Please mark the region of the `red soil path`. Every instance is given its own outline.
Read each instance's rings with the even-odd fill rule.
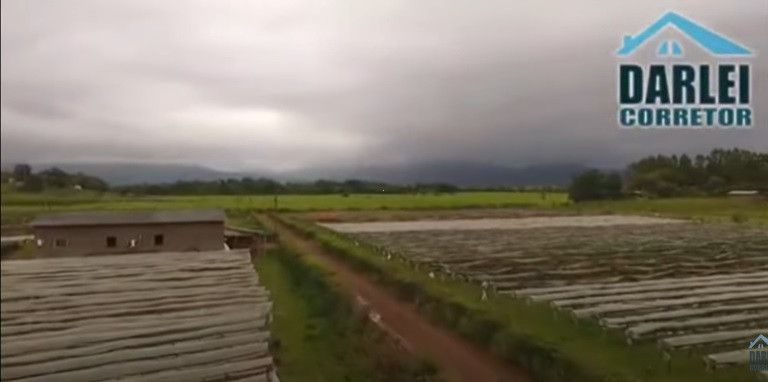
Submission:
[[[402,340],[407,348],[435,363],[444,378],[450,381],[515,382],[528,382],[532,380],[526,372],[505,362],[486,350],[482,349],[444,328],[435,325],[419,314],[413,305],[397,299],[392,293],[368,278],[331,253],[322,248],[319,244],[298,234],[288,227],[270,218],[270,226],[274,228],[280,239],[286,246],[306,255],[312,256],[332,273],[335,280],[340,286],[353,292],[367,301],[372,309],[379,314],[384,325]]]

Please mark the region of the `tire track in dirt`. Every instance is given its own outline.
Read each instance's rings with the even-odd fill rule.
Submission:
[[[381,321],[398,336],[405,341],[408,348],[434,362],[444,377],[450,381],[519,382],[529,382],[533,380],[525,371],[502,360],[488,351],[473,344],[449,330],[436,325],[418,313],[414,305],[400,300],[385,288],[375,283],[314,241],[301,236],[290,228],[270,217],[260,216],[260,220],[266,222],[279,236],[281,242],[288,247],[302,254],[311,256],[330,271],[340,286],[349,290],[365,299],[373,310],[380,315]]]

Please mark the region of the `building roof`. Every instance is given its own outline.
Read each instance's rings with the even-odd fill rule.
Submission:
[[[666,27],[673,26],[710,53],[716,55],[750,55],[751,53],[748,49],[731,40],[684,17],[674,12],[668,12],[655,22],[639,33],[634,36],[625,36],[622,47],[616,52],[620,56],[626,56],[631,54],[660,31]]]
[[[2,245],[11,244],[18,244],[22,243],[26,241],[30,241],[34,240],[34,235],[14,235],[12,236],[4,236],[0,237],[0,243],[2,243]]]
[[[267,236],[267,232],[262,230],[230,226],[226,226],[224,230],[224,236],[231,236],[248,237],[259,236]]]
[[[768,346],[768,337],[762,334],[759,334],[751,343],[750,341],[749,349],[761,348],[764,346]]]
[[[100,380],[143,381],[219,381],[242,380],[275,381],[273,361],[268,351],[269,333],[267,328],[271,307],[268,293],[260,284],[246,251],[217,251],[196,253],[159,253],[89,257],[2,261],[2,275],[1,380],[90,381]]]
[[[40,215],[29,224],[35,227],[58,226],[80,226],[103,225],[149,224],[191,223],[208,222],[224,222],[225,218],[223,211],[216,209],[207,209],[203,210],[143,210],[121,211],[101,211],[56,213]]]
[[[754,190],[734,190],[728,192],[728,195],[735,196],[747,196],[758,195],[760,191]]]

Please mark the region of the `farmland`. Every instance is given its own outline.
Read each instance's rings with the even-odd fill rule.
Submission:
[[[617,225],[590,226],[583,224],[564,227],[562,221],[573,218],[547,218],[557,224],[525,226],[519,221],[532,218],[523,218],[512,224],[506,222],[507,229],[483,229],[482,225],[472,221],[438,221],[355,223],[329,223],[327,227],[341,231],[356,242],[370,244],[381,257],[398,259],[436,280],[464,280],[483,287],[483,294],[509,300],[511,304],[521,301],[547,307],[581,322],[592,322],[610,333],[619,333],[634,349],[659,347],[657,362],[662,363],[672,354],[689,353],[699,360],[700,369],[745,370],[748,357],[744,344],[768,328],[768,290],[764,286],[768,273],[768,231],[765,227],[733,224],[701,224],[660,220],[655,224],[633,224],[629,220]],[[495,305],[500,311],[505,303]]]
[[[50,191],[42,193],[27,193],[11,191],[4,188],[2,194],[2,224],[16,224],[28,221],[37,214],[45,212],[63,211],[137,209],[223,208],[233,210],[325,211],[335,211],[326,215],[333,220],[390,220],[465,218],[508,217],[573,214],[596,214],[617,213],[666,216],[711,221],[735,221],[756,224],[768,224],[768,203],[764,200],[718,198],[678,198],[649,200],[645,199],[589,202],[575,204],[570,202],[566,194],[561,192],[465,192],[438,194],[357,194],[277,195],[277,206],[274,195],[213,195],[191,196],[144,196],[84,191]],[[353,211],[367,211],[364,215]]]
[[[573,204],[563,207],[563,209],[577,212],[584,211],[607,212],[628,214],[661,215],[680,218],[720,222],[744,222],[762,224],[768,224],[768,199],[764,198],[760,199],[716,197],[683,197],[679,198],[645,199],[633,199],[614,201],[593,201]]]
[[[460,208],[483,207],[493,208],[506,207],[543,207],[550,208],[568,203],[566,193],[512,192],[463,192],[448,194],[363,194],[277,195],[277,206],[274,195],[215,195],[193,196],[123,196],[109,193],[101,194],[86,192],[66,192],[30,193],[4,192],[2,196],[2,212],[4,224],[23,222],[38,213],[50,211],[63,211],[113,209],[160,209],[199,208],[248,209],[261,210],[277,209],[285,211],[334,210],[455,209]]]
[[[277,209],[281,216],[306,225],[324,245],[338,246],[386,271],[387,277],[403,277],[408,288],[417,285],[450,302],[444,313],[459,305],[479,318],[451,319],[457,331],[483,336],[482,343],[526,368],[537,369],[534,353],[554,362],[549,369],[555,375],[575,372],[621,380],[700,381],[714,375],[720,380],[751,381],[742,364],[705,374],[705,359],[710,368],[744,361],[744,339],[753,332],[768,327],[764,314],[768,298],[759,285],[766,275],[768,208],[763,200],[708,198],[609,201],[572,204],[564,194],[529,192],[462,192],[451,194],[387,194],[279,195]],[[42,212],[111,209],[225,208],[233,221],[245,220],[254,211],[275,210],[273,195],[133,196],[70,191],[31,194],[4,191],[2,201],[3,229],[25,222]],[[303,219],[326,223],[382,224],[375,230],[332,235]],[[486,325],[492,321],[504,330],[488,332]],[[478,300],[483,289],[492,304]],[[429,316],[435,314],[433,303],[425,307]],[[621,212],[645,216],[625,217]],[[670,221],[668,217],[694,219]],[[550,353],[554,342],[560,350]]]

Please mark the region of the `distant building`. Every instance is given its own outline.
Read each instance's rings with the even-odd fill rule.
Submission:
[[[734,190],[729,192],[728,191],[728,196],[737,197],[744,197],[757,196],[759,195],[759,191],[755,190]]]
[[[48,214],[39,216],[31,223],[39,253],[44,256],[105,254],[118,253],[173,251],[203,251],[220,250],[224,248],[224,230],[225,214],[220,210],[178,210],[174,211],[106,211]]]
[[[20,248],[28,243],[31,243],[34,239],[34,235],[14,235],[12,236],[4,236],[0,237],[0,257],[4,258],[8,255],[12,254],[19,250]]]
[[[261,253],[264,249],[266,244],[276,240],[275,235],[264,231],[244,228],[227,226],[224,231],[225,241],[229,249],[250,249],[252,256]]]

